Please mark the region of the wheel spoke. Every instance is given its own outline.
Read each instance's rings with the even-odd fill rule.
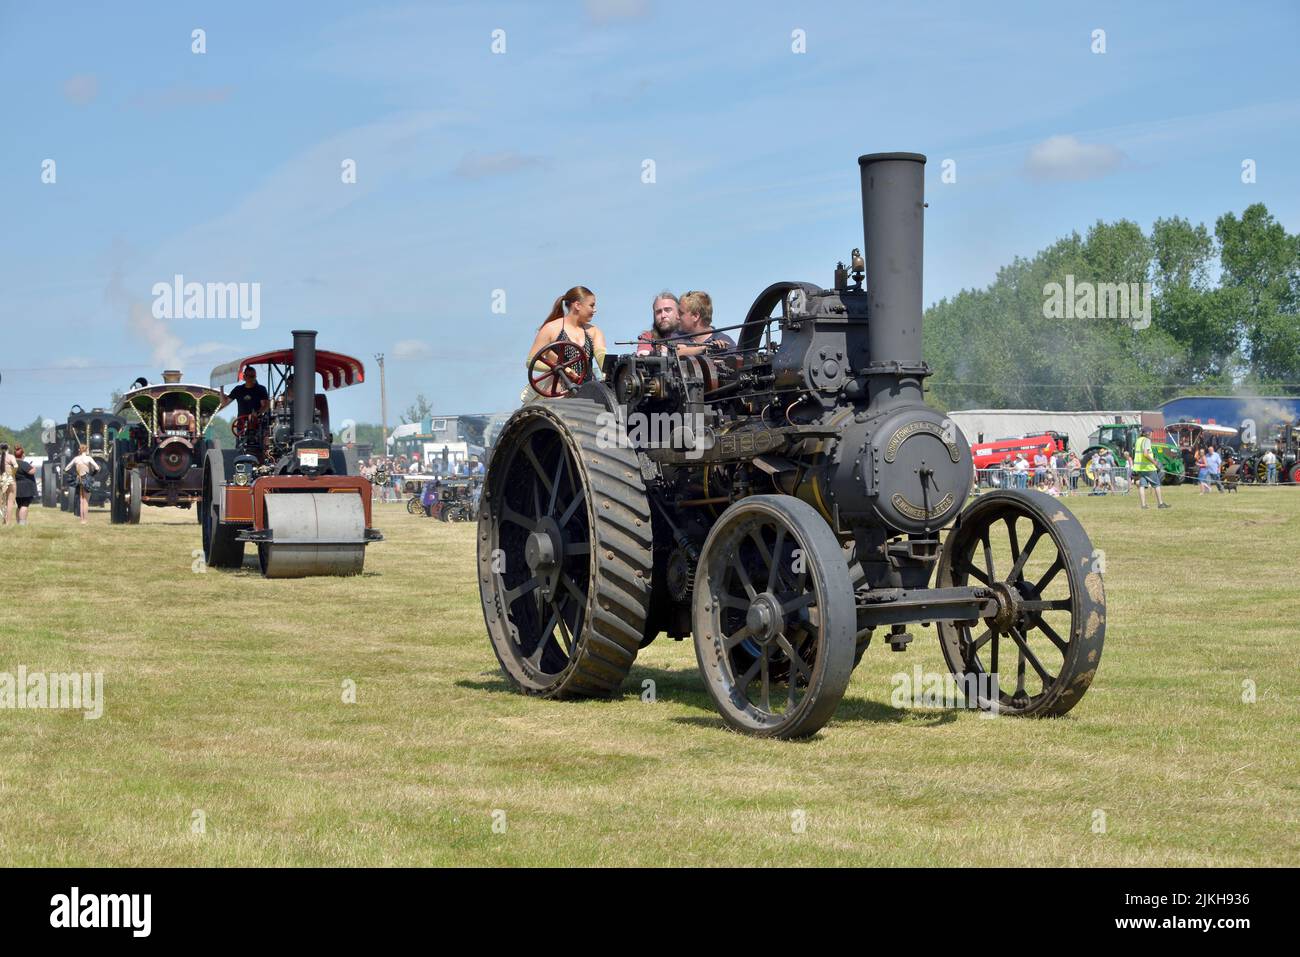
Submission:
[[[532,465],[536,475],[546,487],[547,494],[550,494],[552,488],[548,474],[537,457],[532,447],[531,440],[525,440],[522,444],[522,450]],[[563,450],[559,453],[563,458]],[[539,518],[542,513],[539,512]]]
[[[750,579],[749,575],[739,554],[734,554],[731,565],[737,572],[743,587],[747,595],[751,602],[757,597],[757,592]]]
[[[510,605],[521,596],[536,589],[541,583],[541,578],[534,576],[517,586],[506,591],[504,596],[507,605]]]
[[[752,529],[748,535],[755,543],[759,551],[760,556],[770,569],[773,561],[772,554],[763,540],[760,529]]]
[[[571,630],[567,622],[564,618],[563,614],[559,614],[559,632],[562,644],[562,649],[565,653],[567,657],[572,657],[574,645],[574,636],[576,628]],[[559,611],[559,607],[557,603],[557,612]]]
[[[729,651],[737,645],[752,636],[753,632],[752,628],[746,625],[731,635],[723,638],[724,649]]]
[[[558,495],[560,487],[560,479],[564,471],[567,461],[567,456],[561,448],[557,458],[556,470],[549,491],[549,498],[545,515],[550,516],[554,515]]]
[[[991,628],[985,630],[981,636],[970,643],[970,650],[972,654],[977,653],[981,647],[994,637],[994,630]]]
[[[966,562],[965,569],[969,575],[977,580],[986,586],[991,586],[992,580],[972,562]]]
[[[788,616],[805,608],[815,605],[816,601],[816,593],[809,591],[784,603],[781,608],[783,615]]]
[[[1041,595],[1043,591],[1046,587],[1064,567],[1064,562],[1060,553],[1058,552],[1056,559],[1048,570],[1039,581],[1034,584],[1033,589],[1034,593]]]
[[[1018,629],[1012,628],[1009,634],[1019,647],[1021,658],[1020,663],[1021,687],[1023,684],[1024,662],[1026,658],[1042,680],[1044,691],[1056,681],[1055,676],[1050,675],[1043,666]]]
[[[761,691],[760,706],[763,711],[771,713],[770,694],[771,677],[766,645],[764,645],[762,657],[760,658],[761,682]]]
[[[1010,516],[1004,520],[1007,527],[1012,561],[1016,562],[1020,556],[1018,537],[1016,526],[1017,516]],[[1014,582],[1014,574],[1007,579]]]
[[[558,605],[553,611],[547,625],[540,634],[537,646],[527,660],[535,667],[540,668],[540,660],[546,646],[553,638],[555,629],[560,619]]]
[[[1068,598],[1063,599],[1026,601],[1021,604],[1021,608],[1026,611],[1068,611],[1072,610],[1072,599]]]
[[[794,671],[806,678],[811,678],[811,672],[809,667],[783,634],[778,634],[775,639],[778,644],[788,657]],[[794,682],[792,673],[790,683],[793,688]]]
[[[1064,656],[1067,652],[1068,648],[1068,643],[1064,641],[1052,626],[1047,622],[1039,618],[1036,623],[1037,628],[1042,631]]]
[[[983,547],[987,572],[990,581],[996,579],[996,576],[992,553],[988,527],[982,531],[981,540]]]
[[[574,497],[558,520],[558,524],[562,527],[566,525],[576,512],[579,506],[585,499],[585,490],[579,488]]]
[[[750,602],[739,599],[727,593],[723,593],[718,600],[719,609],[733,609],[743,611],[747,611],[750,606]]]
[[[738,693],[742,696],[747,697],[748,688],[753,679],[759,672],[766,655],[766,651],[765,646],[760,646],[759,657],[753,662],[749,668],[737,681],[736,685]]]
[[[562,572],[561,577],[562,583],[578,604],[580,610],[586,603],[586,596],[580,591],[570,575]]]
[[[500,516],[503,522],[509,522],[517,525],[529,531],[534,531],[536,528],[536,521],[527,517],[516,511],[508,505],[503,504]]]
[[[1022,552],[1016,558],[1011,572],[1008,577],[1007,581],[1014,583],[1022,577],[1024,568],[1033,549],[1039,540],[1046,533],[1043,529],[1036,527]]]
[[[773,593],[780,576],[780,564],[782,560],[782,550],[786,536],[785,528],[778,528],[772,551],[766,590]]]

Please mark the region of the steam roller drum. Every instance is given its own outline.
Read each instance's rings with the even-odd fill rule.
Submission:
[[[265,499],[266,523],[273,535],[273,541],[258,543],[259,561],[262,573],[266,578],[288,578],[326,575],[339,576],[357,575],[362,572],[365,554],[365,519],[363,502],[357,494],[329,493],[291,493],[268,494]]]

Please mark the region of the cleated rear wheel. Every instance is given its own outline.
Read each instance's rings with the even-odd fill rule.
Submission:
[[[642,639],[651,587],[652,541],[649,503],[635,452],[623,443],[601,442],[604,407],[582,398],[529,403],[507,422],[497,442],[486,478],[478,525],[478,571],[485,621],[494,652],[508,681],[526,693],[550,697],[606,697],[616,692],[630,669]]]

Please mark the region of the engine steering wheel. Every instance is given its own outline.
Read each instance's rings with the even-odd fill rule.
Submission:
[[[237,438],[243,438],[251,425],[253,424],[256,417],[256,413],[237,416],[231,421],[231,430],[233,435]]]
[[[531,359],[529,365],[529,385],[539,395],[545,398],[557,398],[567,395],[576,387],[587,381],[591,374],[591,358],[584,348],[573,343],[555,341],[541,348]],[[544,369],[535,368],[540,364]]]

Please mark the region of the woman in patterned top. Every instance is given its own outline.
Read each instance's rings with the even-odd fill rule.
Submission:
[[[541,325],[528,354],[528,360],[546,345],[556,342],[581,344],[594,368],[586,377],[593,378],[603,362],[606,350],[605,338],[602,331],[594,325],[593,321],[596,310],[596,300],[593,292],[582,286],[575,286],[556,299],[550,313]],[[537,396],[529,387],[521,398],[526,401]]]

